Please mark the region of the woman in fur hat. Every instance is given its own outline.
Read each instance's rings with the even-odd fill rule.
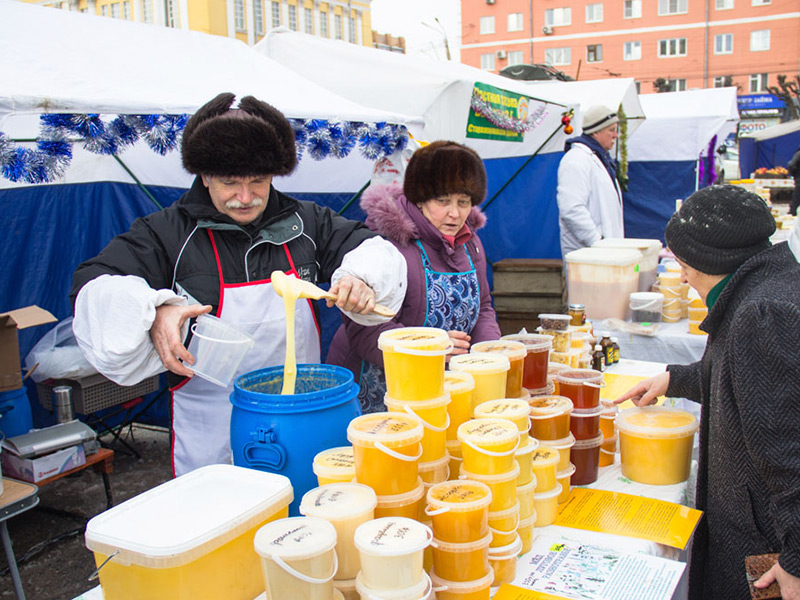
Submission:
[[[352,369],[361,386],[361,405],[364,413],[386,410],[383,399],[386,390],[382,356],[376,341],[382,332],[394,328],[413,326],[428,326],[447,330],[454,345],[453,354],[467,354],[472,343],[500,338],[500,333],[489,292],[485,251],[476,233],[485,223],[486,218],[477,206],[486,196],[486,173],[481,159],[471,148],[449,141],[437,141],[416,151],[408,164],[402,189],[397,186],[372,186],[365,192],[360,204],[367,214],[366,225],[391,241],[406,259],[408,287],[401,309],[391,322],[371,327],[345,322],[336,333],[326,361]]]

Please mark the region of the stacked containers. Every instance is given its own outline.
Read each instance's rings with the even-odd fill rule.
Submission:
[[[572,351],[571,342],[570,319],[569,315],[557,314],[538,314],[541,325],[537,330],[540,334],[548,336],[552,338],[552,347],[551,360],[561,362],[568,364],[572,367],[577,367],[578,358],[581,352],[576,353]]]
[[[570,430],[570,416],[573,409],[573,402],[565,396],[543,396],[530,399],[530,411],[531,435],[546,446],[558,452],[559,458],[556,470],[556,477],[561,487],[561,493],[558,498],[559,503],[565,502],[570,492],[569,478],[575,470],[570,461],[571,450],[575,443],[575,439]]]
[[[475,386],[473,390],[473,410],[476,405],[488,400],[499,399],[505,397],[507,374],[510,369],[510,360],[505,356],[500,354],[480,353],[476,352],[451,357],[449,365],[451,370],[470,373],[473,377]]]
[[[532,462],[536,484],[534,496],[534,505],[536,517],[535,523],[536,527],[543,527],[551,524],[555,520],[559,495],[561,494],[561,486],[556,479],[561,456],[559,450],[545,446],[541,446],[533,453]]]
[[[617,439],[614,421],[618,412],[618,407],[611,401],[605,400],[601,400],[601,404],[603,409],[600,415],[600,429],[604,436],[600,451],[599,462],[600,467],[612,465],[617,448]]]
[[[527,354],[526,347],[520,342],[507,340],[492,341],[480,342],[473,345],[470,350],[471,353],[482,352],[493,354],[500,354],[506,356],[509,360],[510,367],[507,373],[506,384],[506,389],[503,398],[520,398],[523,394],[523,386],[524,360]]]
[[[533,394],[548,386],[548,367],[549,357],[552,346],[552,337],[534,334],[516,334],[504,336],[500,339],[520,342],[524,344],[526,349],[526,354],[523,365],[523,387]]]
[[[681,277],[680,273],[668,272],[658,274],[658,292],[664,296],[662,311],[662,321],[667,322],[676,322],[680,320],[681,316],[681,304],[682,290]]]
[[[688,330],[690,334],[701,335],[705,335],[706,333],[699,329],[699,325],[708,316],[708,309],[700,298],[694,298],[689,302],[688,309]]]
[[[312,465],[312,469],[317,477],[318,485],[324,485],[332,483],[344,483],[353,481],[355,478],[355,470],[353,452],[352,446],[344,446],[325,450],[315,455]]]
[[[600,431],[600,415],[603,410],[599,402],[600,389],[603,385],[603,373],[588,369],[568,369],[557,374],[561,394],[571,399],[574,407],[570,417],[570,430],[576,441],[571,452],[571,460],[576,469],[571,479],[572,485],[585,485],[597,481],[600,447],[603,441],[603,435]]]
[[[472,395],[475,385],[473,376],[469,372],[446,371],[444,383],[445,391],[450,394],[451,401],[448,405],[449,426],[446,433],[446,445],[449,458],[449,480],[457,479],[461,463],[461,450],[457,435],[458,427],[471,418],[473,404]]]

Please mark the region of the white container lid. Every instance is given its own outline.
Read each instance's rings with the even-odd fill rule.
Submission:
[[[465,371],[474,374],[490,374],[503,372],[507,372],[510,368],[510,362],[507,356],[499,354],[474,352],[474,353],[452,356],[449,364],[450,370],[457,371]]]
[[[267,517],[287,506],[294,498],[289,478],[280,475],[229,465],[220,464],[202,467],[151,489],[92,518],[87,525],[85,537],[87,549],[109,556],[119,550],[113,560],[119,564],[134,564],[159,568],[179,566],[190,562],[216,549],[262,522]]]
[[[521,342],[510,340],[496,340],[490,341],[479,342],[471,346],[470,353],[495,353],[504,355],[511,359],[524,359],[527,353],[525,345]]]
[[[645,254],[653,253],[658,254],[662,248],[662,244],[660,240],[643,238],[604,238],[593,244],[593,247],[608,248],[635,249]]]
[[[444,387],[445,391],[451,394],[455,394],[474,390],[475,385],[473,376],[469,373],[465,371],[452,371],[446,370],[444,374]]]
[[[377,503],[377,498],[373,489],[368,486],[357,483],[332,483],[309,490],[302,498],[299,508],[299,512],[306,516],[322,518],[328,520],[339,520],[351,518],[374,510]]]
[[[355,478],[355,472],[354,455],[352,446],[344,446],[324,450],[315,455],[312,465],[312,470],[316,476],[345,476],[351,474]]]
[[[518,442],[519,438],[519,431],[516,425],[512,422],[504,419],[496,418],[476,418],[465,422],[460,425],[457,430],[457,438],[462,442],[468,441],[478,445],[494,445],[512,442]]]
[[[336,545],[337,539],[336,529],[331,523],[321,518],[309,517],[291,517],[267,523],[257,531],[254,540],[255,551],[261,556],[267,558],[277,556],[286,560],[302,560],[318,556],[333,549]]]
[[[350,421],[347,430],[347,438],[350,442],[361,446],[372,447],[376,442],[380,442],[390,447],[405,446],[422,440],[424,432],[422,423],[414,416],[403,413],[378,412],[359,416]]]
[[[615,422],[618,431],[637,437],[657,439],[687,437],[694,434],[699,429],[699,424],[695,416],[691,413],[681,409],[659,406],[637,407],[624,410],[617,415]]]
[[[588,264],[610,266],[625,266],[638,264],[642,259],[642,253],[637,250],[631,249],[605,248],[588,247],[572,251],[566,254],[564,260],[568,263],[573,263]]]
[[[401,517],[382,517],[362,524],[355,530],[354,543],[358,550],[371,555],[398,556],[409,554],[422,550],[429,545],[432,538],[432,532],[428,527],[412,519]]]
[[[473,413],[475,418],[488,418],[519,419],[526,418],[530,412],[530,408],[527,400],[515,399],[497,399],[485,401],[479,404],[475,407]]]

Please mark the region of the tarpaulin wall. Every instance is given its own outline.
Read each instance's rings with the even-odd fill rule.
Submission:
[[[785,135],[763,140],[746,137],[741,137],[739,142],[740,170],[743,176],[748,176],[758,168],[771,168],[781,166],[785,167],[800,146],[800,129]]]

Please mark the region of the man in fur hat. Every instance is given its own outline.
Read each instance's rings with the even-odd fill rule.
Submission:
[[[297,162],[293,129],[277,109],[251,96],[242,98],[237,108],[232,108],[235,96],[224,92],[200,108],[188,122],[182,138],[182,165],[196,177],[190,190],[170,207],[136,220],[128,232],[118,236],[96,257],[78,266],[71,295],[75,308],[74,329],[77,341],[90,362],[102,373],[120,385],[131,385],[167,369],[173,393],[173,467],[177,476],[204,465],[231,462],[230,438],[231,386],[224,388],[192,375],[193,358],[184,344],[190,320],[209,312],[249,333],[256,342],[239,367],[239,374],[284,363],[285,317],[283,302],[269,283],[272,271],[279,270],[312,282],[332,282],[331,291],[337,295],[336,306],[362,324],[376,324],[385,320],[371,312],[377,301],[397,311],[405,295],[406,267],[402,254],[359,222],[350,221],[321,206],[291,198],[272,187],[272,176],[290,174]],[[298,363],[320,363],[320,344],[315,303],[300,300],[296,308],[296,351]]]

